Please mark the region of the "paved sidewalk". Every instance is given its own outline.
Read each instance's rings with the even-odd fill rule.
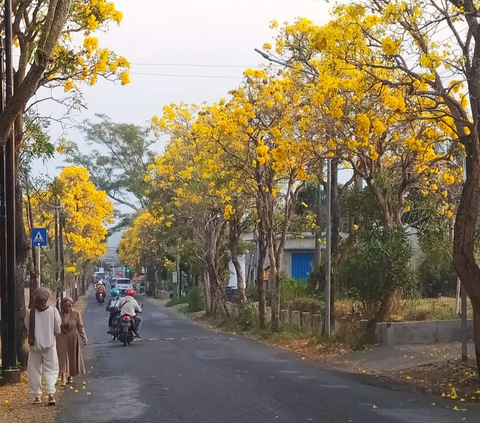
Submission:
[[[435,364],[441,364],[451,361],[455,361],[461,358],[461,343],[443,343],[432,345],[397,345],[391,346],[383,345],[371,346],[364,350],[354,352],[344,355],[335,357],[325,362],[340,370],[349,371],[375,373],[383,373],[393,371],[397,371],[424,365]],[[473,342],[468,344],[468,352],[469,358],[474,359],[474,347]]]

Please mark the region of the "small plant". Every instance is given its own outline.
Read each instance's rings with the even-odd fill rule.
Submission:
[[[251,302],[247,301],[239,306],[238,311],[237,320],[239,328],[244,331],[253,329],[258,323],[259,314],[257,306]]]
[[[283,301],[292,301],[299,297],[303,297],[307,296],[308,284],[302,281],[295,279],[289,278],[284,272],[281,277],[281,297]]]
[[[253,302],[257,302],[259,301],[258,292],[258,287],[255,285],[257,284],[251,284],[247,286],[246,290],[246,294],[247,300]]]
[[[189,313],[193,313],[201,311],[205,309],[205,305],[203,291],[200,287],[196,286],[191,289],[186,298],[187,298],[188,306],[187,310]]]

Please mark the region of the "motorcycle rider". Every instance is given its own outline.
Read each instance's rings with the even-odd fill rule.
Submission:
[[[137,313],[141,313],[142,311],[137,301],[135,300],[134,295],[135,295],[134,290],[129,288],[125,292],[125,297],[120,299],[118,306],[120,310],[120,316],[128,315],[134,318],[134,329],[136,337],[140,339],[140,331],[142,319]]]
[[[106,305],[106,311],[109,311],[112,305],[112,303],[117,302],[115,301],[119,300],[119,290],[115,288],[111,288],[110,293],[110,297],[107,302]]]
[[[107,333],[111,334],[111,331],[112,325],[114,321],[120,313],[119,304],[121,299],[119,296],[119,291],[117,288],[113,288],[112,290],[111,288],[111,297],[108,302],[106,308],[107,311],[111,311],[110,312],[108,327],[109,329]]]
[[[102,294],[105,298],[106,291],[105,287],[102,281],[99,281],[97,287],[96,293],[96,297],[97,301],[99,299],[99,295]]]

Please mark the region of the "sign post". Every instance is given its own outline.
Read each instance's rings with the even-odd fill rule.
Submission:
[[[41,287],[41,247],[47,246],[47,232],[46,228],[33,228],[31,233],[32,243],[32,247],[36,248],[38,278],[37,276],[36,288]]]

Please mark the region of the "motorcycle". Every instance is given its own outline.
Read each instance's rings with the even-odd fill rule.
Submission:
[[[101,293],[99,293],[97,298],[97,302],[101,305],[103,305],[105,301],[105,294]]]
[[[112,340],[117,340],[120,332],[119,317],[120,316],[118,316],[120,312],[115,306],[114,308],[110,308],[110,314],[114,314],[113,315],[112,323],[109,329],[109,332],[112,337]]]
[[[124,346],[129,345],[133,340],[135,336],[134,327],[133,328],[134,322],[134,317],[128,315],[124,315],[120,317],[120,328],[118,336],[118,340],[123,343]]]

